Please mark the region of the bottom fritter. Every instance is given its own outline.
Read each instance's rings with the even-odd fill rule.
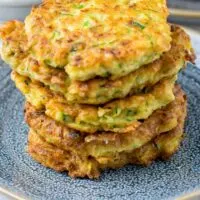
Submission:
[[[148,165],[158,158],[167,159],[171,157],[178,149],[183,137],[183,129],[186,112],[186,102],[184,92],[176,85],[174,92],[176,97],[175,101],[164,108],[156,111],[136,129],[131,130],[126,133],[97,133],[93,135],[86,135],[74,131],[61,124],[56,122],[45,115],[43,111],[39,111],[29,104],[26,105],[26,113],[25,111],[26,120],[30,127],[28,150],[29,154],[36,160],[45,166],[52,168],[58,171],[68,171],[70,176],[75,177],[84,177],[95,178],[99,177],[101,170],[107,168],[118,168],[128,164],[135,164]]]

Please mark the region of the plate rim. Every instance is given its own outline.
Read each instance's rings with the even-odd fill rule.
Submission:
[[[170,15],[174,17],[182,17],[193,18],[200,19],[200,11],[195,11],[187,9],[172,8],[168,9],[170,10]]]
[[[23,193],[19,194],[16,193],[10,190],[13,188],[8,189],[4,188],[5,187],[0,186],[0,195],[3,194],[1,195],[5,195],[13,199],[20,200],[26,200],[29,198],[25,197],[27,198],[23,197],[22,198],[22,194]]]
[[[192,200],[193,198],[200,197],[200,190],[197,190],[191,193],[187,194],[186,194],[177,198],[177,200]]]

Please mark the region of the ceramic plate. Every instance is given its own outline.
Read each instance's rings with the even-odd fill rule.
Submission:
[[[179,152],[170,160],[166,162],[159,161],[147,168],[136,166],[127,166],[118,170],[108,170],[104,172],[99,180],[77,179],[72,179],[65,173],[58,173],[44,167],[32,160],[26,152],[27,136],[28,128],[23,119],[23,109],[24,99],[10,79],[10,70],[5,64],[1,63],[0,72],[0,183],[1,191],[5,192],[19,198],[37,200],[35,199],[44,200],[50,199],[53,200],[77,200],[82,199],[93,200],[116,200],[135,199],[139,200],[145,199],[149,200],[172,199],[179,197],[192,192],[200,190],[200,110],[200,70],[196,67],[189,65],[187,69],[180,74],[179,81],[182,85],[183,89],[187,92],[188,98],[188,116],[185,129],[186,137]],[[200,37],[196,32],[191,32],[191,36],[198,55],[200,55]],[[200,64],[199,59],[196,65]]]
[[[171,15],[170,20],[175,21],[181,23],[181,22],[184,23],[200,23],[200,1],[198,0],[167,0],[169,8],[170,6],[170,11]]]
[[[199,0],[169,0],[167,1],[170,8],[184,9],[187,10],[198,10],[196,11],[200,10],[200,4]]]
[[[1,21],[5,21],[13,19],[24,20],[24,19],[30,12],[31,8],[35,5],[39,4],[42,1],[40,0],[5,0],[0,0],[0,19]]]

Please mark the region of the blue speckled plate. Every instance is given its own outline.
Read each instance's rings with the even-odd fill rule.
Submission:
[[[26,152],[27,136],[28,128],[23,119],[23,106],[24,100],[22,96],[11,81],[9,76],[10,70],[6,65],[0,68],[0,187],[14,194],[18,196],[22,196],[27,199],[52,200],[75,200],[84,199],[105,200],[142,199],[152,200],[171,199],[200,189],[200,105],[200,70],[195,67],[189,66],[180,76],[179,81],[188,95],[188,117],[185,130],[187,135],[179,152],[168,162],[163,162],[159,161],[147,168],[136,166],[130,166],[117,170],[108,170],[103,173],[100,179],[94,181],[86,179],[72,179],[64,173],[57,173],[40,165],[31,159]],[[198,55],[200,55],[200,35],[191,32],[192,39]],[[197,65],[200,64],[199,59]]]

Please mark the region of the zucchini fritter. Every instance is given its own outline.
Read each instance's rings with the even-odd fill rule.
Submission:
[[[84,81],[98,76],[103,77],[108,77],[115,79],[123,76],[137,69],[143,65],[151,62],[159,58],[162,53],[169,50],[171,41],[169,24],[167,23],[168,11],[165,0],[140,0],[136,1],[126,0],[121,1],[111,0],[78,0],[68,1],[45,1],[41,6],[34,8],[29,16],[25,19],[25,28],[28,39],[28,48],[32,55],[39,61],[53,67],[61,68],[65,68],[65,70],[72,80],[77,80]]]
[[[91,136],[84,135],[84,133],[79,133],[68,128],[46,116],[43,111],[39,111],[29,104],[26,104],[26,109],[25,114],[27,122],[31,128],[29,139],[29,152],[32,157],[46,166],[54,169],[58,171],[69,171],[69,175],[73,177],[82,177],[97,178],[100,174],[100,169],[121,167],[128,163],[148,165],[157,158],[167,159],[176,152],[182,139],[184,121],[186,113],[186,101],[183,93],[177,85],[175,91],[176,99],[174,101],[164,108],[156,111],[135,130],[127,133],[116,134],[114,133],[97,133]]]
[[[134,123],[137,125],[138,121],[149,117],[153,111],[165,106],[174,100],[174,96],[173,92],[174,84],[176,77],[171,78],[166,80],[163,80],[152,88],[151,90],[141,94],[135,95],[114,101],[109,103],[102,106],[94,106],[90,105],[76,104],[72,105],[67,103],[66,99],[61,95],[57,94],[53,92],[48,88],[39,82],[33,82],[28,78],[20,75],[15,72],[12,73],[12,78],[15,82],[17,87],[25,96],[28,101],[33,105],[38,108],[45,108],[45,113],[57,121],[61,122],[65,124],[74,129],[91,133],[104,130],[111,130],[115,132],[121,131],[125,127]]]
[[[34,7],[24,23],[13,19],[0,27],[0,38],[3,42],[1,53],[2,59],[9,64],[13,70],[11,76],[17,87],[23,94],[27,101],[25,107],[25,119],[30,128],[28,143],[28,152],[36,160],[46,166],[59,171],[68,171],[71,177],[80,177],[99,178],[101,170],[108,168],[118,168],[128,164],[137,164],[148,165],[158,158],[169,159],[178,149],[183,137],[183,128],[186,115],[186,96],[179,86],[175,84],[179,70],[185,66],[187,61],[194,62],[195,57],[189,37],[184,30],[175,25],[167,24],[168,11],[165,0],[43,0],[40,6]]]
[[[96,104],[102,104],[114,99],[127,97],[128,94],[135,94],[142,91],[143,88],[155,84],[162,79],[177,74],[179,70],[183,67],[187,60],[193,61],[193,54],[189,36],[182,29],[177,26],[172,26],[171,28],[172,38],[171,49],[162,55],[161,58],[123,77],[113,81],[105,78],[92,79],[85,82],[70,80],[67,74],[61,69],[57,69],[49,67],[44,64],[41,64],[29,54],[27,56],[23,48],[27,42],[23,23],[15,21],[9,21],[0,30],[0,34],[3,39],[2,57],[14,70],[20,74],[41,82],[48,86],[55,91],[61,92],[65,97],[69,103]]]

